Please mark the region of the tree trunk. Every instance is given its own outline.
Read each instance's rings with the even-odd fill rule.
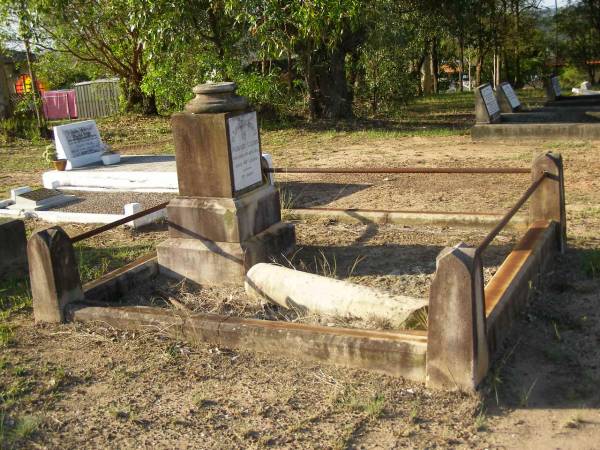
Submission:
[[[142,106],[142,111],[144,115],[157,115],[158,111],[156,103],[156,98],[155,94],[147,95],[143,93]]]
[[[432,85],[432,89],[435,94],[439,94],[438,79],[438,73],[439,69],[438,58],[438,41],[435,37],[432,42],[431,51],[431,63]]]
[[[319,92],[317,97],[320,105],[320,117],[329,119],[352,118],[352,107],[346,78],[345,61],[346,52],[338,48],[329,51],[324,49],[323,54],[324,58],[320,58],[321,62],[315,70]]]
[[[431,62],[431,55],[429,43],[425,47],[425,52],[421,68],[421,78],[422,90],[424,95],[428,95],[432,93],[432,85]]]
[[[314,82],[314,69],[312,63],[312,58],[310,48],[306,56],[305,78],[305,82],[308,96],[309,118],[310,121],[314,121],[318,116],[318,104],[317,100],[318,90]]]
[[[464,38],[462,34],[459,37],[459,60],[460,58],[459,65],[459,89],[461,93],[464,89],[463,85],[464,65]]]
[[[521,56],[520,47],[518,44],[515,49],[515,75],[514,80],[515,88],[520,88],[523,84],[522,80],[521,67]],[[519,2],[516,2],[515,6],[516,8],[515,21],[516,33],[517,39],[520,39],[520,13]]]
[[[475,78],[475,85],[480,87],[481,83],[481,79],[483,64],[483,59],[481,55],[478,55],[476,63]]]
[[[353,51],[350,55],[350,59],[349,78],[348,82],[349,96],[349,101],[351,105],[354,103],[355,93],[358,83],[360,66],[359,68],[359,61],[360,55],[357,51]]]
[[[43,130],[45,127],[45,122],[44,117],[40,110],[41,97],[38,92],[37,81],[34,71],[32,67],[32,59],[30,45],[28,38],[23,40],[26,51],[26,57],[29,75],[31,80],[32,88],[32,94],[34,105],[34,110],[36,117],[38,126],[40,133],[44,134]]]
[[[292,60],[291,52],[287,51],[287,74],[286,79],[288,92],[288,96],[292,94],[293,86],[292,62]]]
[[[158,114],[156,102],[156,98],[154,94],[149,95],[144,93],[141,88],[141,80],[134,80],[126,84],[126,99],[127,97],[126,108],[126,112],[140,112],[145,115],[154,115]]]

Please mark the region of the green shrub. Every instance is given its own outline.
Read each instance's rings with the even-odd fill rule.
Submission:
[[[600,250],[590,250],[583,253],[583,269],[586,275],[593,278],[600,276]]]
[[[576,67],[572,66],[568,66],[561,72],[560,77],[561,87],[566,90],[569,90],[574,87],[580,87],[581,83],[585,81],[589,78],[588,74],[582,70]]]

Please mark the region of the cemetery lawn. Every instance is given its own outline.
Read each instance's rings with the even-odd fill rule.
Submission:
[[[510,448],[594,448],[600,439],[599,386],[600,288],[600,142],[569,142],[473,143],[466,134],[472,121],[470,96],[458,95],[424,99],[390,115],[391,119],[374,118],[349,124],[264,123],[262,137],[263,149],[271,153],[277,166],[529,166],[533,152],[556,150],[565,158],[569,248],[546,276],[540,290],[532,293],[532,303],[513,331],[503,357],[495,363],[479,395],[430,391],[415,383],[367,372],[169,340],[153,329],[139,334],[120,332],[102,324],[34,325],[27,285],[22,279],[0,283],[0,447],[231,448],[391,448],[395,447]],[[423,210],[506,210],[528,184],[528,176],[455,176],[299,177],[278,176],[289,206],[303,205]],[[341,274],[362,250],[372,256],[359,263],[355,278],[378,270],[391,243],[400,256],[411,253],[422,259],[417,277],[388,283],[383,275],[373,282],[392,289],[411,288],[422,295],[438,249],[462,239],[477,239],[483,231],[436,227],[426,232],[416,227],[347,225],[333,221],[298,222],[299,241],[316,256],[321,248],[330,262],[335,258]],[[151,250],[166,235],[163,227],[138,233],[119,228],[82,242],[76,249],[83,278],[89,281]],[[99,120],[100,134],[116,148],[128,153],[172,153],[167,118],[126,117]],[[0,192],[23,184],[39,185],[45,164],[39,159],[45,143],[20,142],[1,147]],[[495,252],[515,241],[514,232],[506,232],[496,243]],[[78,234],[91,226],[65,225],[68,234]],[[518,93],[526,101],[538,102],[536,91]],[[46,224],[28,220],[28,232]]]

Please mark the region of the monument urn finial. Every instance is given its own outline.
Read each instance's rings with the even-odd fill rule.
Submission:
[[[232,112],[247,109],[248,105],[247,98],[235,94],[237,86],[235,82],[222,82],[214,83],[200,84],[194,87],[193,91],[197,96],[187,103],[184,109],[186,112],[196,114],[203,114]]]

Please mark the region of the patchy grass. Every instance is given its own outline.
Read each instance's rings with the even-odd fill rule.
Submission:
[[[132,245],[98,247],[84,241],[75,245],[75,250],[77,259],[82,283],[86,283],[96,279],[111,271],[121,267],[150,252],[154,247],[154,243],[146,241],[138,242]]]
[[[36,416],[27,415],[16,419],[6,420],[5,416],[0,413],[0,442],[3,448],[18,448],[35,435],[41,423],[41,419]]]
[[[31,310],[31,297],[28,284],[25,280],[13,279],[7,280],[0,280],[0,349],[8,346],[13,343],[13,334],[14,328],[9,319],[14,315]]]
[[[585,273],[588,277],[595,278],[600,276],[600,250],[596,249],[592,249],[586,251],[582,253],[582,263],[583,269]]]

